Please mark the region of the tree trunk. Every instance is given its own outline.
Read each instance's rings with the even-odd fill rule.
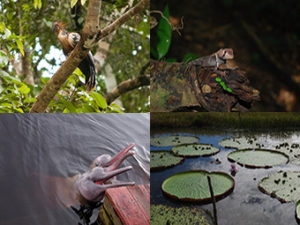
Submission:
[[[245,73],[239,69],[224,69],[209,67],[203,68],[196,66],[192,66],[187,72],[186,65],[182,63],[170,63],[151,60],[151,85],[150,89],[151,93],[151,112],[189,111],[191,110],[204,111],[218,111],[222,112],[239,111],[247,111],[251,108],[252,102],[260,100],[259,91],[248,86],[249,82],[245,75]]]

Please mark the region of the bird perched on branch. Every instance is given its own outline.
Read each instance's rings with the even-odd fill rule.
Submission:
[[[65,29],[63,24],[59,22],[55,22],[53,26],[53,31],[57,32],[57,36],[62,46],[65,56],[68,56],[73,50],[80,39],[80,34],[74,32],[70,32],[70,33]],[[91,52],[89,51],[87,56],[82,61],[79,65],[79,68],[85,76],[86,77],[85,82],[86,88],[88,92],[92,90],[95,87],[96,83],[96,77],[95,66],[93,56]]]

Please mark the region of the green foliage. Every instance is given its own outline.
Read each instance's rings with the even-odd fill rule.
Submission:
[[[76,69],[63,86],[56,96],[56,98],[52,100],[49,106],[49,112],[77,113],[108,112],[116,112],[118,113],[123,112],[123,108],[118,108],[114,105],[108,106],[106,101],[104,97],[100,94],[94,91],[87,93],[83,84],[84,80],[84,76],[79,69]]]
[[[65,23],[68,30],[81,32],[75,25],[75,16],[78,16],[77,20],[83,25],[86,16],[87,0],[80,0],[81,4],[80,15],[71,14],[71,6],[76,4],[78,0],[49,1],[37,0],[25,0],[19,1],[3,0],[0,4],[0,76],[0,101],[1,107],[0,112],[29,112],[37,96],[48,81],[50,76],[56,71],[49,71],[52,66],[58,66],[62,63],[57,61],[57,57],[51,54],[53,49],[61,49],[55,33],[53,33],[52,26],[54,21],[60,21]],[[147,112],[150,110],[149,95],[149,87],[143,87],[138,90],[135,90],[122,96],[124,108],[115,104],[107,105],[104,97],[107,93],[104,80],[105,80],[104,71],[99,71],[97,78],[97,88],[94,92],[86,93],[84,83],[85,77],[78,69],[69,78],[47,108],[47,112],[124,112],[125,110],[129,112]],[[127,24],[131,29],[121,27],[117,32],[116,37],[110,44],[109,54],[107,62],[113,66],[113,71],[116,76],[118,83],[131,78],[138,76],[141,67],[147,63],[149,52],[149,21],[146,14],[141,14],[141,22],[136,23],[134,16]],[[102,28],[118,17],[111,17],[115,12],[128,3],[128,0],[121,0],[116,4],[103,2],[101,9],[101,16],[106,19],[100,20]],[[29,55],[28,61],[34,77],[34,86],[30,85],[25,82],[27,74],[23,75],[18,70],[20,67],[20,58],[23,56]],[[138,51],[136,55],[131,54],[134,50]],[[96,49],[92,49],[94,54]],[[109,42],[112,40],[104,40]]]
[[[195,54],[191,53],[186,53],[188,54],[184,55],[182,62],[186,62],[187,63],[192,61],[198,58],[199,57]]]
[[[222,81],[221,82],[221,78],[217,77],[215,80],[219,83],[220,83],[220,84],[224,90],[231,93],[232,91],[232,89],[231,89],[225,86],[227,85]]]
[[[140,24],[136,24],[136,22],[134,18],[127,22],[126,25],[129,27],[127,28],[118,29],[114,38],[112,42],[108,56],[107,61],[112,66],[113,72],[116,75],[117,83],[120,83],[125,80],[132,79],[138,76],[142,67],[149,62],[149,50],[150,46],[149,35],[149,21],[148,16],[144,15]],[[150,112],[150,97],[149,99],[150,91],[149,86],[144,86],[126,93],[121,96],[121,98],[123,105],[127,112]],[[139,32],[131,32],[128,28],[134,28],[139,30]],[[143,26],[142,23],[146,23]],[[102,73],[105,71],[99,71]]]
[[[8,57],[6,53],[4,51],[0,50],[0,68],[1,68],[5,67],[8,63]]]
[[[0,46],[3,46],[5,50],[6,49],[10,50],[15,51],[19,50],[22,55],[24,55],[23,44],[21,40],[22,40],[22,37],[17,35],[16,34],[11,32],[5,25],[2,21],[0,24],[0,39],[2,39],[2,42]]]
[[[71,8],[73,8],[76,4],[78,0],[71,0]]]
[[[155,47],[151,46],[151,53],[155,59],[159,60],[164,57],[167,53],[169,49],[171,42],[172,33],[172,29],[169,23],[165,18],[161,17],[161,18],[158,24],[157,35],[158,41]],[[166,6],[163,12],[163,15],[168,19],[170,19],[168,6]]]
[[[29,112],[30,109],[32,104],[35,100],[32,96],[33,91],[34,87],[26,84],[15,78],[11,76],[6,72],[2,70],[0,70],[0,113],[18,113]]]
[[[84,85],[80,86],[78,85],[81,83],[79,78],[84,76],[78,68],[70,77],[48,106],[47,112],[77,113],[107,112],[112,112],[121,113],[125,110],[114,104],[108,106],[104,97],[100,94],[96,92],[86,93]],[[42,90],[42,86],[34,87],[23,82],[19,78],[15,78],[4,71],[0,69],[0,113],[28,113],[36,99],[34,96]],[[42,78],[42,83],[46,83],[50,78]]]
[[[34,8],[39,9],[41,9],[42,5],[42,0],[34,0]]]

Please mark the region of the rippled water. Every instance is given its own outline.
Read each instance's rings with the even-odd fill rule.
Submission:
[[[295,212],[295,203],[281,203],[277,200],[259,191],[258,184],[261,179],[276,171],[283,170],[299,171],[300,166],[288,164],[281,166],[277,166],[270,169],[250,169],[238,166],[239,171],[235,176],[235,187],[233,193],[227,197],[217,202],[218,222],[223,225],[234,225],[232,224],[243,225],[296,225]],[[192,207],[198,207],[212,211],[212,204],[208,204],[204,205],[183,203],[174,201],[164,196],[161,190],[161,184],[166,178],[178,172],[194,169],[202,169],[210,171],[223,171],[229,173],[231,164],[227,159],[228,153],[232,152],[232,149],[226,149],[218,145],[219,141],[227,137],[255,136],[259,139],[264,140],[266,148],[273,147],[279,143],[285,142],[292,143],[300,143],[300,131],[275,131],[267,130],[256,132],[249,132],[245,130],[213,130],[209,129],[197,130],[186,129],[184,130],[151,130],[151,136],[183,134],[184,135],[191,135],[199,137],[201,143],[208,143],[221,148],[220,153],[210,157],[206,157],[186,158],[183,164],[158,172],[151,172],[151,204],[164,204],[178,207],[185,205]],[[218,158],[222,164],[210,163]],[[151,147],[151,150],[158,150],[163,148]],[[172,149],[170,147],[163,149]]]
[[[120,167],[132,165],[133,169],[116,177],[121,181],[134,181],[138,184],[149,184],[149,114],[30,114],[0,114],[0,121],[0,224],[5,225],[22,224],[22,225],[78,224],[79,218],[70,207],[64,206],[68,200],[66,196],[70,193],[70,189],[64,186],[66,178],[85,172],[96,157],[102,154],[113,154],[117,153],[132,143],[136,144],[134,157],[127,158]],[[94,220],[98,212],[94,211]]]

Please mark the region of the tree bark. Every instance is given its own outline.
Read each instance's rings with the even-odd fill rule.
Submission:
[[[151,96],[151,112],[159,112],[182,111],[194,110],[201,111],[217,111],[221,112],[240,111],[247,111],[251,108],[252,103],[259,100],[259,91],[248,86],[249,82],[245,75],[245,73],[239,69],[225,69],[209,67],[203,68],[196,66],[192,66],[190,70],[186,71],[186,65],[182,63],[170,63],[151,60],[150,72],[151,74],[151,84],[150,88]]]
[[[109,93],[107,94],[106,99],[107,103],[109,104],[111,103],[120,96],[125,93],[131,90],[135,89],[139,87],[150,85],[150,75],[141,75],[134,79],[130,79],[122,82]]]
[[[105,37],[114,31],[120,26],[128,20],[134,15],[144,10],[149,4],[151,0],[142,0],[118,19],[111,24],[104,28],[103,30],[99,29],[99,15],[101,4],[101,0],[90,0],[89,3],[86,21],[81,37],[80,41],[64,63],[62,65],[45,86],[37,98],[37,101],[33,105],[30,111],[32,113],[43,113],[60,88],[80,63],[86,56],[91,48],[101,39]]]
[[[21,76],[23,77],[25,83],[32,85],[34,85],[34,75],[33,70],[31,65],[30,56],[31,52],[30,51],[26,49],[26,46],[24,49],[24,56],[20,54],[21,56],[21,68],[22,68],[21,72]]]

